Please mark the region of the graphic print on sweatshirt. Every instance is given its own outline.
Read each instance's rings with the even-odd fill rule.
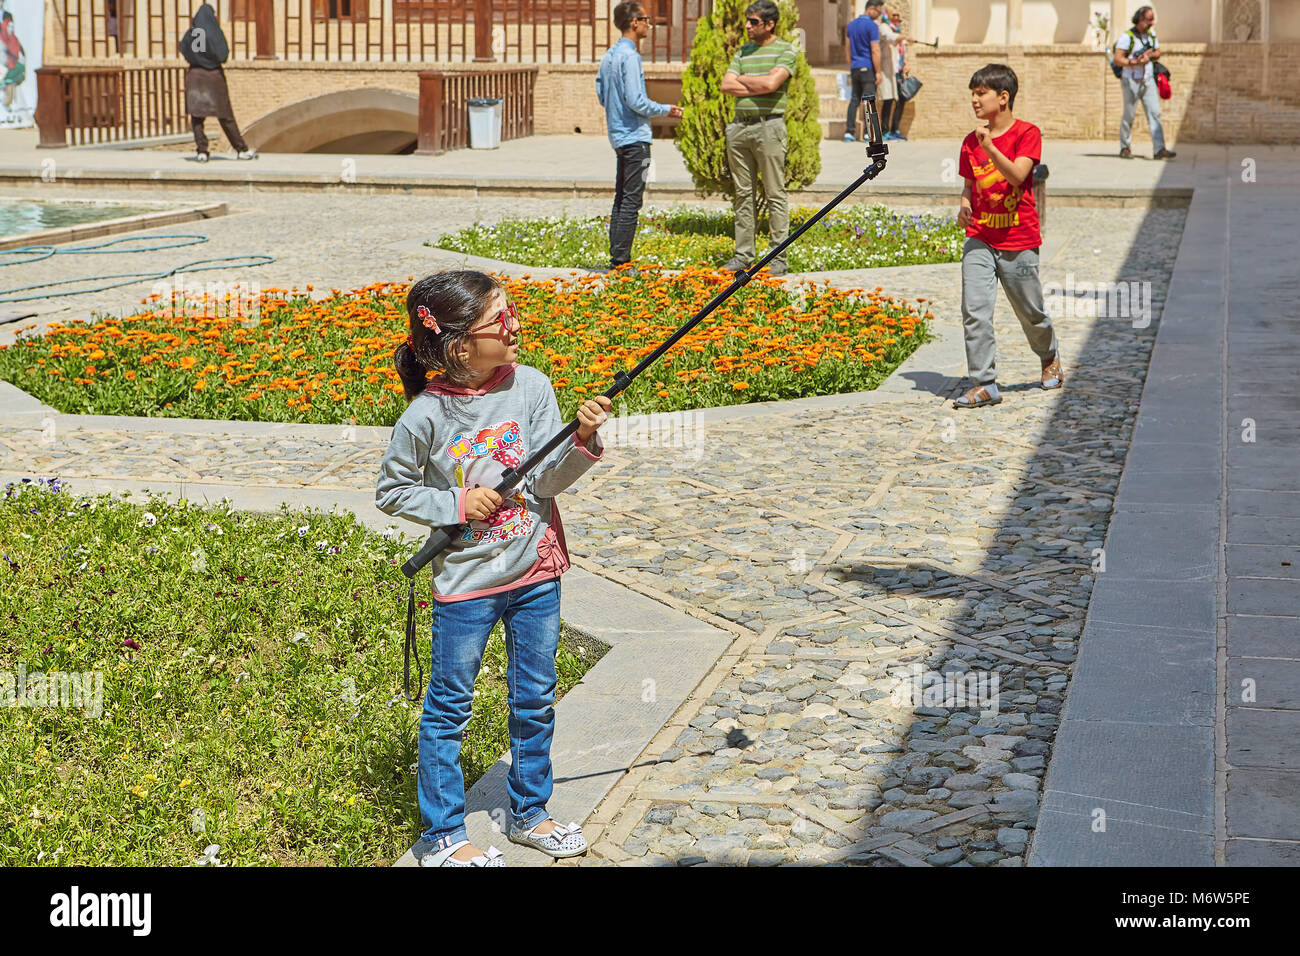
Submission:
[[[506,469],[518,466],[525,459],[525,447],[519,423],[509,420],[482,429],[473,434],[462,432],[454,435],[444,452],[452,461],[458,487],[469,489],[480,487],[494,488],[499,484]],[[504,499],[500,508],[483,521],[471,519],[462,533],[460,540],[473,543],[503,541],[530,533],[534,525],[521,491],[517,490]]]

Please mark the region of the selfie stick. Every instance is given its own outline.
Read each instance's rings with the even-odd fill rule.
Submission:
[[[748,270],[737,271],[733,282],[716,296],[630,371],[618,371],[610,387],[601,394],[611,400],[627,388],[632,382],[703,320],[748,283],[770,262],[782,254],[786,248],[862,185],[878,176],[885,168],[888,148],[884,143],[874,95],[864,98],[867,139],[866,153],[871,162],[859,178],[843,190],[783,241],[772,248]],[[465,525],[453,525],[435,529],[422,548],[400,568],[410,581],[406,635],[404,674],[404,694],[411,701],[409,675],[411,655],[415,653],[418,661],[415,627],[416,609],[414,576],[452,543],[461,533]],[[554,450],[573,436],[579,425],[576,417],[519,466],[506,469],[493,491],[503,497],[522,482],[526,474],[547,459]],[[420,666],[417,687],[423,684],[423,674]]]

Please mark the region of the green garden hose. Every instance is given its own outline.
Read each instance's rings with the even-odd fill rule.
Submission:
[[[0,290],[0,303],[22,302],[101,292],[144,281],[156,281],[181,273],[237,268],[252,268],[274,263],[275,256],[250,254],[239,256],[196,260],[165,271],[154,272],[95,275]],[[41,261],[57,254],[118,254],[159,251],[207,242],[207,236],[180,234],[143,237],[123,237],[92,245],[57,248],[46,244],[0,251],[0,257],[27,255],[15,261],[0,260],[0,267]],[[92,288],[27,295],[16,294],[106,279],[122,280]],[[115,248],[125,243],[149,242],[154,244],[133,248]],[[181,240],[160,243],[156,240]]]

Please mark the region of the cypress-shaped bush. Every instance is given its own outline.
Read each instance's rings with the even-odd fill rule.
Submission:
[[[711,15],[699,21],[688,68],[683,76],[681,103],[686,110],[674,137],[700,196],[720,193],[728,197],[734,193],[726,159],[725,128],[734,116],[735,97],[721,93],[721,82],[736,50],[747,41],[743,12],[752,0],[715,0]],[[805,55],[799,49],[795,73],[788,83],[786,108],[787,148],[784,179],[787,190],[799,189],[814,182],[820,171],[818,96]],[[798,12],[795,0],[777,0],[780,16],[777,28],[777,38],[795,43]]]

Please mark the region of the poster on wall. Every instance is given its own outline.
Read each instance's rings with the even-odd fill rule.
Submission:
[[[27,128],[34,125],[37,86],[35,73],[41,64],[43,37],[44,0],[0,0],[0,129]]]

